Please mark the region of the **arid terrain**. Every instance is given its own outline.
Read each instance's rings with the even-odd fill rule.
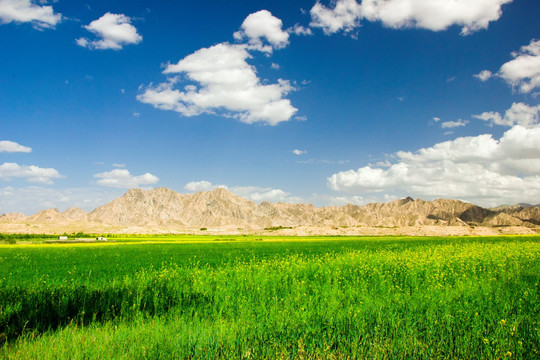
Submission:
[[[158,188],[151,190],[131,189],[122,196],[89,212],[74,207],[60,213],[57,209],[48,209],[29,216],[19,213],[0,214],[0,233],[69,233],[78,232],[101,233],[256,233],[270,233],[289,235],[439,235],[443,236],[460,235],[533,234],[540,232],[540,207],[524,204],[488,209],[457,200],[439,199],[432,201],[408,198],[387,203],[373,203],[362,206],[350,205],[318,208],[310,204],[273,203],[263,202],[259,204],[238,196],[223,188],[192,194],[180,194],[167,188]]]

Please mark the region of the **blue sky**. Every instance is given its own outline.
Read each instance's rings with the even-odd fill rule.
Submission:
[[[90,210],[119,196],[132,187],[168,187],[183,194],[223,186],[254,201],[310,202],[319,206],[384,202],[407,196],[428,200],[444,197],[464,200],[485,206],[523,202],[540,204],[540,26],[540,2],[533,0],[440,0],[234,1],[68,1],[0,0],[0,213],[19,212],[30,214],[52,206],[62,210],[75,206]]]

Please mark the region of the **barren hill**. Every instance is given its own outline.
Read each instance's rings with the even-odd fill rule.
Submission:
[[[335,228],[340,227],[399,228],[410,227],[460,227],[481,226],[491,227],[512,226],[524,226],[533,227],[540,224],[540,208],[533,206],[506,206],[488,209],[457,200],[441,199],[430,201],[408,198],[387,203],[373,203],[362,206],[350,205],[318,208],[310,204],[297,204],[264,202],[259,204],[233,194],[229,190],[222,188],[207,192],[200,192],[193,194],[180,194],[168,188],[158,188],[151,190],[131,189],[122,196],[88,213],[81,209],[71,208],[60,214],[57,209],[48,209],[27,217],[22,214],[8,214],[0,216],[0,223],[53,224],[77,224],[82,226],[86,223],[94,229],[105,228],[114,231],[124,230],[136,232],[151,228],[166,231],[179,231],[187,229],[212,228],[235,229],[239,228],[251,231],[260,230],[265,228],[302,227]]]
[[[25,214],[21,213],[6,213],[8,214],[4,214],[0,215],[0,222],[13,222],[24,221],[27,217]]]
[[[66,220],[71,221],[88,221],[88,212],[79,208],[73,207],[72,207],[62,212],[62,215]]]
[[[507,214],[524,222],[527,222],[536,225],[540,225],[540,206],[534,206],[526,204],[518,204],[518,205],[502,207],[496,208],[498,209],[498,213],[502,213]]]
[[[494,211],[457,200],[440,199],[432,201],[416,200],[408,198],[387,203],[373,203],[363,206],[350,205],[318,208],[310,204],[297,204],[264,202],[259,204],[235,195],[226,189],[222,188],[207,192],[183,195],[166,188],[158,188],[153,190],[131,189],[121,197],[92,211],[87,218],[91,221],[127,226],[172,225],[191,227],[235,226],[253,228],[309,226],[368,226],[391,227],[434,225],[478,225],[482,224],[499,226],[519,224],[527,218],[540,218],[539,208],[529,207],[513,213],[508,213],[503,210]],[[503,212],[506,216],[498,216],[494,216]]]

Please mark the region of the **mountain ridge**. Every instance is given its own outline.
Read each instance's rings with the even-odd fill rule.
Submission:
[[[4,214],[0,216],[0,223],[54,224],[89,223],[95,226],[104,225],[127,228],[159,227],[173,229],[223,227],[259,230],[267,228],[300,227],[384,227],[461,226],[484,226],[491,227],[514,226],[534,227],[540,224],[540,208],[526,204],[520,204],[489,209],[458,200],[440,199],[429,201],[409,197],[385,203],[372,203],[361,206],[350,204],[339,206],[316,207],[311,204],[270,203],[266,201],[259,204],[236,195],[224,188],[190,194],[182,194],[167,188],[162,187],[149,190],[130,189],[122,196],[89,212],[76,208],[71,208],[61,213],[56,209],[48,209],[29,216],[18,213]]]

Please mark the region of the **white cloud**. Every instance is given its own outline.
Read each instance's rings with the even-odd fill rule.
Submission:
[[[333,9],[329,9],[317,1],[317,2],[310,11],[312,20],[309,26],[322,28],[325,34],[332,34],[342,30],[347,33],[360,26],[361,12],[361,6],[354,0],[337,0]]]
[[[225,116],[236,118],[243,122],[250,124],[260,122],[271,125],[276,125],[281,122],[289,120],[298,110],[292,106],[290,100],[282,98],[294,89],[288,81],[280,79],[274,84],[263,85],[257,76],[255,68],[247,63],[247,59],[251,57],[245,45],[234,45],[226,43],[221,43],[209,48],[201,49],[181,60],[176,64],[169,64],[162,73],[169,74],[183,74],[198,85],[188,84],[183,91],[173,88],[179,78],[173,78],[166,82],[155,86],[151,84],[136,98],[141,102],[150,104],[159,109],[176,111],[185,116],[193,116],[205,113],[220,113]]]
[[[127,169],[115,169],[111,171],[95,174],[94,177],[100,179],[96,182],[100,185],[109,187],[120,188],[130,188],[139,187],[142,185],[153,185],[159,181],[158,177],[150,173],[146,173],[142,175],[137,176],[131,175]]]
[[[446,121],[441,123],[441,128],[453,128],[466,126],[469,123],[467,122],[469,121],[460,119],[457,121]]]
[[[528,93],[535,89],[540,87],[540,40],[532,40],[529,45],[521,47],[520,51],[512,53],[514,59],[502,65],[496,76],[503,78],[503,79],[523,93]]]
[[[385,161],[380,161],[376,162],[376,164],[375,165],[379,167],[385,167],[387,168],[392,166],[392,163],[388,160],[383,160]],[[369,164],[370,166],[372,165],[370,164]]]
[[[217,188],[228,188],[224,185],[213,185],[211,182],[202,180],[204,181],[193,181],[188,183],[184,188],[188,191],[192,192],[209,191],[213,190]]]
[[[356,170],[350,170],[337,173],[328,178],[328,186],[334,190],[352,193],[402,191],[416,197],[444,197],[462,199],[486,206],[492,206],[504,203],[516,203],[540,198],[540,127],[527,128],[517,125],[510,129],[498,140],[487,134],[474,137],[464,137],[436,144],[429,148],[424,148],[414,152],[401,152],[395,153],[399,161],[387,169],[375,168],[368,166]]]
[[[328,196],[323,200],[331,206],[342,206],[346,205],[351,204],[359,206],[365,205],[366,203],[363,197],[361,196]]]
[[[309,28],[304,27],[299,24],[295,24],[293,27],[288,29],[287,31],[294,34],[298,36],[309,36],[313,35],[312,30]]]
[[[54,12],[53,7],[44,5],[42,6],[36,5],[29,0],[0,0],[0,23],[4,23],[4,24],[13,22],[22,23],[30,22],[37,29],[54,28],[62,19],[62,15]]]
[[[296,149],[292,151],[293,154],[298,155],[302,155],[307,153],[307,151],[306,150],[302,150]]]
[[[70,207],[75,206],[90,211],[122,195],[122,192],[117,190],[106,191],[102,188],[84,188],[56,189],[38,186],[20,187],[18,188],[9,186],[0,189],[0,213],[19,212],[30,215],[42,210],[50,208],[58,208],[61,212]]]
[[[479,30],[487,28],[490,22],[498,20],[502,13],[501,6],[513,0],[484,0],[480,1],[460,0],[363,0],[360,4],[353,0],[336,0],[332,9],[325,7],[318,1],[311,10],[312,21],[310,26],[322,28],[326,34],[334,33],[342,30],[347,33],[360,26],[360,20],[365,19],[372,21],[379,21],[385,26],[397,29],[410,28],[420,28],[435,31],[445,30],[454,25],[462,26],[462,35],[466,35]]]
[[[267,188],[255,186],[237,186],[229,189],[237,195],[259,203],[264,201],[275,202],[290,202],[289,193],[286,192],[280,189]]]
[[[108,12],[100,18],[91,22],[89,25],[84,26],[85,29],[91,32],[99,38],[98,40],[91,41],[86,38],[80,38],[75,41],[79,46],[86,47],[90,49],[110,49],[119,50],[125,45],[136,44],[142,41],[142,36],[137,33],[137,29],[131,24],[131,18],[123,14],[113,14]]]
[[[484,82],[485,81],[486,81],[492,77],[492,72],[488,70],[483,70],[479,73],[474,75],[473,76],[479,79]]]
[[[240,40],[247,38],[250,49],[271,53],[273,49],[280,49],[286,47],[289,42],[289,35],[287,31],[282,30],[282,22],[279,18],[275,17],[267,10],[261,10],[247,16],[241,26],[241,30],[233,34],[235,39]],[[264,44],[265,39],[270,45]]]
[[[0,152],[10,152],[8,153],[19,152],[29,153],[33,150],[29,147],[24,146],[12,141],[4,140],[0,142]]]
[[[477,115],[473,115],[473,117],[481,120],[488,121],[492,124],[506,126],[520,125],[526,127],[531,127],[536,126],[539,122],[540,105],[534,106],[530,106],[521,102],[519,103],[513,103],[510,109],[506,110],[504,117],[499,112],[487,112]]]
[[[275,70],[279,70],[280,69],[280,65],[276,63],[272,63],[271,66],[271,68]]]
[[[433,121],[438,122],[441,120],[439,117],[433,117]]]
[[[124,168],[126,167],[126,165],[122,163],[113,163],[112,165],[113,167]]]
[[[58,171],[53,168],[41,168],[37,166],[31,165],[30,166],[24,165],[20,165],[16,163],[7,163],[7,162],[0,165],[0,180],[10,180],[13,178],[25,178],[27,181],[36,183],[51,184],[53,183],[52,179],[57,179],[63,177]]]
[[[225,185],[215,185],[208,181],[203,180],[201,181],[196,181],[190,182],[183,188],[190,192],[211,191],[217,188],[224,188],[229,190],[236,195],[259,203],[264,201],[275,202],[300,202],[301,199],[289,196],[290,194],[280,189],[274,189],[269,187],[249,186],[239,186],[229,187]]]

